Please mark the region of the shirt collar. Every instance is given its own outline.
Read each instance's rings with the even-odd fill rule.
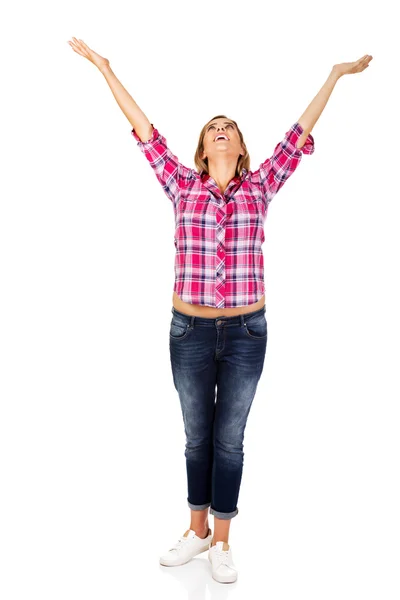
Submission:
[[[200,178],[204,181],[208,180],[211,176],[203,169],[202,169],[199,174]],[[243,168],[240,176],[235,176],[233,179],[233,181],[239,181],[243,179],[246,175],[247,173],[247,169]]]

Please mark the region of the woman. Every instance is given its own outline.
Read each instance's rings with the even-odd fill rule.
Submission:
[[[273,155],[262,163],[256,172],[249,171],[250,159],[240,129],[235,121],[221,114],[207,123],[201,131],[195,157],[196,170],[185,167],[169,149],[166,140],[150,122],[113,73],[107,60],[89,48],[83,41],[72,37],[71,48],[94,64],[104,76],[118,104],[133,127],[131,132],[173,205],[176,226],[175,233],[176,256],[172,314],[170,329],[170,354],[174,383],[180,399],[186,437],[185,449],[190,515],[190,527],[160,560],[161,565],[172,566],[183,564],[208,549],[214,579],[220,582],[234,582],[238,577],[228,542],[231,519],[239,513],[237,505],[243,465],[243,441],[246,422],[263,368],[267,342],[262,245],[264,239],[263,226],[270,201],[297,167],[303,154],[314,153],[314,139],[310,133],[323,110],[338,79],[345,74],[362,72],[373,58],[368,54],[356,61],[334,65],[327,80],[298,121],[292,125],[281,142],[276,145]],[[209,527],[208,512],[214,515],[214,536]]]

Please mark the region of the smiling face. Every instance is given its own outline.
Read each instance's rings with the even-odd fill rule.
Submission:
[[[206,127],[203,141],[204,149],[202,159],[207,158],[216,161],[220,155],[231,157],[236,164],[240,154],[245,154],[245,151],[241,144],[238,130],[233,122],[225,118],[219,118],[210,122]],[[215,139],[219,136],[224,136],[229,139]]]

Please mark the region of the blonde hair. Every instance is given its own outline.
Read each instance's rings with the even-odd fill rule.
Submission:
[[[206,130],[208,126],[213,120],[221,118],[227,118],[226,115],[217,115],[205,124],[200,133],[198,144],[194,157],[194,161],[196,168],[199,174],[203,170],[207,173],[209,173],[208,168],[208,157],[204,161],[201,157],[204,150],[204,146],[203,143]],[[245,143],[244,142],[243,136],[236,122],[232,119],[230,119],[235,125],[239,134],[240,142],[245,150],[245,154],[239,156],[236,168],[235,176],[241,176],[242,170],[244,168],[249,171],[250,167],[250,157]]]

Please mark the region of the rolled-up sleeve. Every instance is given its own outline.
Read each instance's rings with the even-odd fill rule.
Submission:
[[[153,130],[152,135],[150,139],[144,142],[140,139],[134,128],[130,132],[137,141],[137,145],[146,157],[165,193],[175,207],[178,200],[179,180],[182,174],[187,168],[181,165],[177,157],[168,147],[166,139],[151,123]]]
[[[268,204],[296,169],[301,160],[303,154],[313,154],[315,148],[313,135],[309,134],[304,144],[301,148],[297,148],[296,144],[305,129],[296,121],[286,133],[282,141],[277,144],[275,148],[272,156],[261,163],[259,169],[253,173],[253,183],[259,185],[263,193],[266,204]]]

